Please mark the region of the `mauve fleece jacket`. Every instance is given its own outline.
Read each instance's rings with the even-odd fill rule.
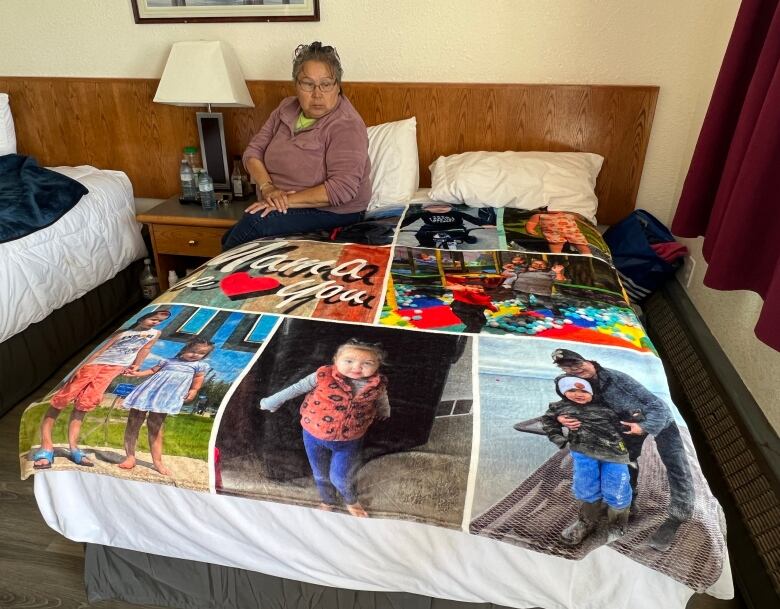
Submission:
[[[324,183],[330,205],[319,210],[343,214],[360,212],[366,209],[371,197],[370,167],[367,132],[364,121],[345,96],[340,96],[336,107],[312,126],[295,134],[294,127],[301,108],[295,96],[284,99],[251,141],[243,155],[244,164],[251,158],[258,158],[263,162],[274,184],[280,189],[298,191]]]

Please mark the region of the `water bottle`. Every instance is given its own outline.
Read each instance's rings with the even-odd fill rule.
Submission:
[[[202,168],[200,169],[193,168],[195,186],[196,194],[195,202],[200,205],[200,194],[199,190],[200,176],[204,171]]]
[[[181,195],[181,199],[185,201],[195,201],[197,198],[197,192],[198,188],[195,179],[195,175],[192,168],[188,162],[183,159],[180,166]]]
[[[198,152],[198,148],[193,146],[188,146],[183,149],[183,159],[187,161],[195,173],[200,169],[202,169],[202,166],[199,153]]]
[[[140,277],[140,283],[142,294],[145,299],[152,300],[156,298],[159,294],[159,285],[157,279],[153,274],[151,268],[151,260],[148,258],[144,259],[145,266]]]
[[[205,211],[210,211],[216,209],[216,201],[214,192],[213,181],[207,172],[201,172],[199,180],[199,194],[202,207]]]

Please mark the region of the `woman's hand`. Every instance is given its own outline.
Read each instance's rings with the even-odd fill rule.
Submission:
[[[247,207],[246,212],[252,214],[261,212],[261,217],[266,217],[270,212],[277,211],[281,213],[286,213],[290,206],[288,195],[294,194],[296,191],[284,191],[271,184],[266,184],[260,191],[259,195],[263,198]]]
[[[247,213],[254,214],[258,212],[263,212],[260,217],[265,217],[269,212],[274,210],[268,206],[264,200],[262,201],[258,201],[249,205],[244,212]]]
[[[263,214],[263,217],[272,211],[277,211],[281,213],[286,213],[289,206],[287,195],[292,194],[278,188],[271,183],[262,190],[263,200],[269,208],[268,212]]]

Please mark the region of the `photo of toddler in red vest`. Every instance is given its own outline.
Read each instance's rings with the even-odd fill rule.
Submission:
[[[363,342],[353,338],[336,348],[332,364],[321,366],[314,372],[272,395],[262,398],[259,405],[261,410],[275,412],[288,400],[306,394],[300,409],[303,443],[321,501],[320,508],[332,511],[339,503],[339,495],[350,515],[358,517],[368,517],[358,498],[354,479],[361,462],[361,451],[363,438],[374,421],[387,419],[390,415],[390,405],[386,389],[388,380],[378,371],[387,356],[380,344]]]

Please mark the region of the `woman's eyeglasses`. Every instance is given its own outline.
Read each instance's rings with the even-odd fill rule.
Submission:
[[[307,80],[300,80],[295,82],[302,91],[309,93],[313,92],[317,87],[323,93],[328,93],[334,90],[337,84],[336,80],[327,80],[317,83]]]

